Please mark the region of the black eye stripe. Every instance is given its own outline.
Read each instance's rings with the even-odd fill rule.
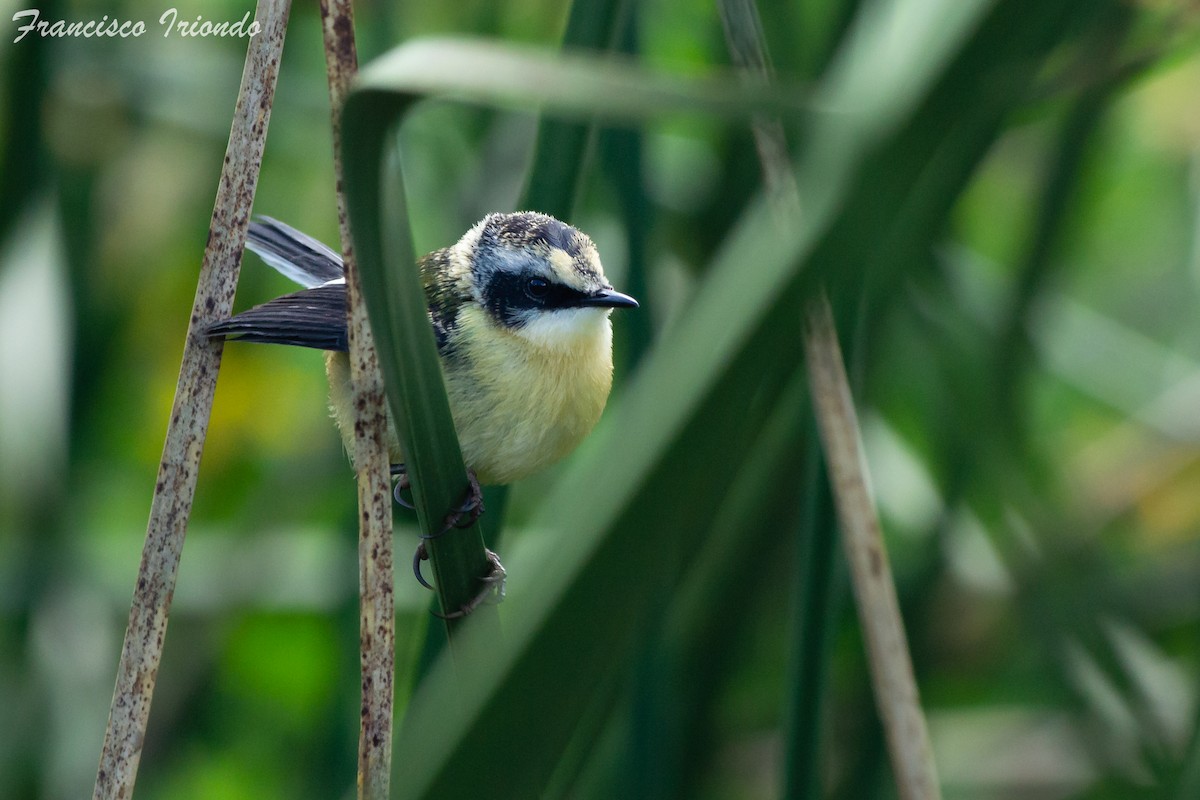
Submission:
[[[583,292],[553,281],[541,275],[519,274],[498,270],[491,275],[482,292],[483,304],[497,320],[509,326],[518,327],[527,321],[526,312],[533,310],[549,310],[574,307],[587,295]]]

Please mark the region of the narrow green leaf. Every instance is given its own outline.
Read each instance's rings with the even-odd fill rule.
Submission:
[[[423,288],[419,279],[399,171],[391,169],[386,196],[380,191],[385,137],[401,105],[393,98],[372,97],[356,91],[348,97],[343,114],[343,154],[350,218],[359,260],[363,290],[394,419],[398,422],[419,521],[425,534],[436,537],[449,510],[462,504],[468,484],[466,472],[449,408]],[[428,540],[434,578],[444,613],[454,612],[471,602],[482,589],[478,579],[488,573],[485,552],[478,524],[467,529]],[[485,605],[474,617],[487,623],[493,637],[498,619],[493,609]],[[460,620],[448,620],[448,628],[455,628]],[[388,219],[385,240],[381,222]]]
[[[796,586],[789,672],[789,694],[785,711],[784,785],[782,796],[791,800],[814,800],[820,797],[820,770],[822,711],[826,689],[826,675],[835,621],[841,609],[841,598],[845,593],[844,581],[839,582],[837,536],[828,480],[814,426],[810,425],[806,442],[805,486],[804,497],[806,501],[796,562],[799,577]]]
[[[569,222],[584,176],[592,130],[590,122],[567,121],[543,116],[539,123],[533,164],[519,205],[521,209],[539,211]],[[601,51],[609,48],[616,38],[616,33],[630,10],[629,0],[573,0],[562,44],[564,51],[583,50]]]
[[[644,179],[644,132],[626,127],[610,128],[600,130],[598,147],[602,165],[602,173],[612,185],[616,193],[627,245],[627,271],[622,282],[626,292],[639,299],[642,311],[627,318],[622,328],[625,333],[623,342],[619,341],[617,370],[630,369],[639,363],[651,344],[654,309],[647,274],[650,245],[650,235],[654,225],[654,208],[647,194]],[[637,14],[629,14],[619,39],[617,51],[628,57],[635,57],[641,51]]]
[[[52,44],[45,37],[35,36],[20,47],[9,47],[2,58],[4,63],[4,118],[0,127],[0,185],[5,189],[0,195],[0,242],[6,241],[21,213],[33,195],[49,178],[48,169],[50,162],[42,129],[46,119],[43,109],[46,99]]]

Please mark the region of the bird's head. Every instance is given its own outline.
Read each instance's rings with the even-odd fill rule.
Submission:
[[[604,326],[613,308],[637,308],[637,300],[614,290],[605,277],[595,245],[589,237],[573,227],[544,214],[529,212],[490,214],[465,234],[455,248],[470,265],[473,298],[487,313],[493,323],[544,347],[567,344]]]

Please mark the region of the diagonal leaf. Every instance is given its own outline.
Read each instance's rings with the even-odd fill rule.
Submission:
[[[408,731],[397,743],[397,769],[404,772],[403,789],[414,796],[461,796],[484,792],[523,796],[538,792],[552,767],[553,743],[562,742],[606,665],[620,659],[635,634],[639,600],[659,580],[673,580],[688,555],[669,520],[655,519],[656,501],[665,484],[687,491],[705,461],[672,475],[684,455],[714,457],[691,424],[700,421],[731,375],[794,364],[795,350],[770,347],[769,325],[794,316],[811,275],[800,276],[799,267],[832,221],[852,183],[857,165],[884,134],[910,112],[943,61],[957,47],[984,3],[954,3],[925,14],[925,7],[905,6],[911,36],[898,43],[890,40],[892,19],[866,19],[851,54],[835,69],[822,94],[825,113],[814,115],[810,147],[800,165],[801,184],[812,188],[804,223],[778,236],[764,203],[756,203],[721,252],[685,319],[649,360],[612,418],[599,445],[556,488],[541,522],[573,533],[536,571],[514,570],[514,574],[537,574],[533,588],[514,578],[507,646],[493,652],[490,663],[468,665],[458,681],[447,669],[438,669],[414,699]],[[531,85],[550,111],[631,117],[686,111],[725,115],[766,110],[794,120],[800,108],[770,90],[753,90],[723,82],[692,83],[643,74],[622,65],[600,65],[581,58],[564,59],[552,65],[520,54],[454,43],[430,53],[410,44],[382,60],[362,91],[360,106],[377,108],[422,91],[503,105],[519,102]],[[721,440],[732,464],[745,455],[744,439]],[[650,536],[648,519],[664,524],[658,535]],[[534,762],[530,736],[542,745]]]

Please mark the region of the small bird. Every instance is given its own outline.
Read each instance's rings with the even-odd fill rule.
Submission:
[[[509,484],[548,466],[570,453],[595,426],[606,403],[612,382],[612,308],[637,308],[637,301],[608,284],[593,240],[575,228],[543,213],[490,213],[455,244],[420,258],[419,265],[452,413],[466,465],[481,484]],[[247,247],[278,271],[306,287],[210,326],[207,335],[245,341],[294,345],[325,350],[331,409],[349,450],[353,441],[354,415],[350,389],[344,265],[340,256],[326,245],[274,219],[262,217],[249,227]],[[389,417],[388,444],[392,465],[405,461],[394,423]]]

